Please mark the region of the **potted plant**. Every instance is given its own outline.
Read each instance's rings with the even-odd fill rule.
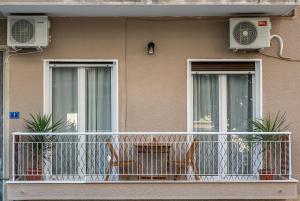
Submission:
[[[268,114],[262,119],[257,119],[250,121],[253,129],[253,131],[260,132],[270,132],[270,134],[268,134],[254,135],[254,140],[256,140],[262,143],[262,153],[263,161],[262,168],[258,170],[260,177],[261,180],[273,180],[275,170],[272,168],[271,159],[271,150],[275,150],[275,144],[271,142],[273,142],[282,138],[283,137],[277,134],[271,134],[271,132],[282,132],[287,131],[289,127],[290,126],[286,124],[287,119],[286,117],[286,113],[282,113],[278,112],[275,116],[270,115],[272,114]]]
[[[53,136],[47,134],[47,133],[56,131],[60,129],[64,126],[64,123],[60,120],[56,122],[52,122],[52,115],[45,115],[38,113],[34,114],[30,114],[30,119],[24,119],[25,123],[24,127],[25,127],[26,131],[32,133],[41,133],[38,135],[32,135],[27,138],[28,142],[32,142],[32,146],[33,154],[32,152],[33,164],[37,164],[36,167],[32,167],[27,169],[27,173],[26,180],[42,180],[42,165],[44,161],[48,159],[47,154],[51,151],[52,147],[51,147],[49,142],[53,142],[55,140]]]

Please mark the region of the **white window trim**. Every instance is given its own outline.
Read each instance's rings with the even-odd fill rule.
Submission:
[[[2,151],[2,173],[2,177],[4,178],[8,178],[9,176],[9,165],[12,164],[8,161],[10,157],[7,157],[9,152],[9,147],[10,143],[9,136],[9,121],[8,117],[9,111],[9,90],[8,92],[9,86],[9,66],[7,61],[8,55],[8,47],[6,46],[0,45],[0,50],[2,53],[3,58],[2,63],[2,93],[2,120],[3,118],[2,125]],[[4,201],[6,196],[5,187],[5,182],[3,182],[2,187],[0,184],[0,188],[2,188],[2,198]]]
[[[52,62],[106,62],[111,62],[113,63],[111,84],[112,88],[112,104],[111,102],[112,108],[111,110],[112,114],[112,132],[117,132],[119,131],[118,112],[119,111],[118,106],[118,60],[116,59],[44,59],[43,62],[43,113],[46,114],[50,114],[52,110],[51,97],[52,99],[52,92],[51,87],[52,85],[51,80],[52,82],[52,77],[50,68],[49,63]],[[79,121],[84,121],[83,115],[79,115]],[[84,132],[82,131],[86,130],[81,127],[78,131]],[[81,103],[80,99],[84,98],[81,95],[78,102]],[[78,108],[78,112],[80,112],[80,108]],[[78,125],[84,125],[82,123]],[[83,93],[79,93],[78,95],[82,94]]]
[[[258,118],[262,118],[262,60],[260,59],[188,59],[187,62],[187,131],[192,133],[193,129],[193,74],[216,74],[221,75],[217,78],[219,79],[219,88],[224,90],[219,90],[220,96],[223,100],[219,102],[219,106],[220,110],[222,110],[221,114],[227,114],[227,104],[226,95],[227,91],[224,89],[227,77],[224,75],[229,74],[243,74],[247,73],[248,74],[253,72],[238,71],[230,72],[219,71],[217,72],[192,72],[191,63],[196,61],[214,62],[255,62],[255,72],[253,89],[254,91],[253,95],[255,101],[253,105],[254,117]],[[227,166],[224,160],[218,161],[219,167],[218,171],[221,176],[227,172]],[[224,132],[227,130],[223,130],[227,127],[227,122],[225,121],[223,116],[219,116],[220,131]],[[223,146],[220,150],[222,151],[221,155],[226,154],[227,146]],[[226,141],[226,136],[219,135],[219,141]]]
[[[191,63],[194,62],[247,62],[255,62],[255,75],[254,90],[255,88],[254,97],[255,101],[254,108],[254,117],[259,118],[263,117],[262,116],[262,59],[187,59],[187,131],[192,133],[193,129],[193,83],[192,74],[196,74],[191,70]],[[213,72],[216,74],[223,74],[225,73],[219,72]],[[210,72],[201,72],[204,73],[212,73]],[[237,72],[240,73],[246,73],[244,72]]]

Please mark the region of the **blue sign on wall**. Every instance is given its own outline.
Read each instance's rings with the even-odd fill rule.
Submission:
[[[20,117],[20,112],[9,112],[9,118],[12,119],[19,119]]]

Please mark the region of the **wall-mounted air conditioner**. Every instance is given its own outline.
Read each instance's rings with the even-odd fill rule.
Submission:
[[[49,24],[48,17],[46,16],[8,16],[7,31],[7,45],[14,48],[40,48],[48,46],[49,40]]]
[[[270,47],[270,37],[271,23],[269,18],[231,18],[229,22],[230,24],[230,49],[236,49],[234,50],[245,49],[262,49],[268,47]]]

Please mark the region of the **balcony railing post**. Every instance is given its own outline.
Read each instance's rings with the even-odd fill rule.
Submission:
[[[78,173],[80,178],[84,178],[85,182],[87,180],[86,169],[86,136],[84,135],[79,134],[78,149],[79,147],[78,154],[78,159],[77,157],[78,163]]]
[[[12,153],[12,178],[14,182],[15,180],[15,147],[16,149],[15,145],[16,147],[15,140],[15,134],[13,134],[13,140],[12,138],[13,142],[12,150],[13,148]]]
[[[225,157],[226,153],[228,153],[227,150],[227,135],[219,135],[218,138],[218,152],[219,158],[218,156],[218,161],[219,171],[218,169],[219,178],[220,180],[224,179],[227,172],[227,167]]]
[[[288,152],[289,156],[289,179],[293,178],[292,177],[292,163],[291,152],[292,154],[291,150],[292,152],[291,147],[291,134],[288,134],[288,139],[289,151],[288,149],[289,153]]]

